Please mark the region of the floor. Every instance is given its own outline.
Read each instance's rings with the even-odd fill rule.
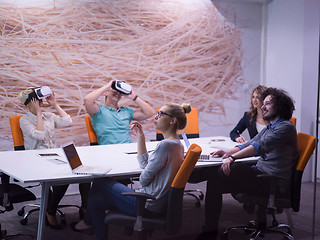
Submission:
[[[302,195],[300,212],[291,214],[294,224],[292,229],[295,240],[320,240],[320,212],[319,208],[320,198],[320,185],[317,186],[317,201],[318,205],[316,210],[315,235],[312,239],[313,200],[314,186],[312,183],[303,183],[302,188]],[[200,207],[195,207],[195,200],[189,196],[184,196],[184,213],[182,229],[176,236],[169,237],[160,232],[154,232],[150,239],[158,240],[162,239],[179,240],[187,240],[195,239],[197,235],[201,232],[201,227],[203,223],[204,205],[203,201]],[[17,203],[13,211],[0,214],[0,221],[3,229],[7,229],[8,235],[24,233],[36,236],[37,229],[38,213],[33,213],[30,217],[26,226],[19,223],[21,217],[16,214],[22,205]],[[233,199],[228,193],[224,197],[223,210],[221,216],[219,232],[222,232],[230,226],[246,224],[253,216],[247,213],[238,202]],[[55,230],[45,227],[44,236],[44,240],[85,240],[93,240],[95,236],[89,236],[73,232],[70,227],[71,221],[78,221],[78,213],[76,208],[64,209],[67,221],[67,226],[62,230]],[[132,239],[135,237],[125,235],[122,227],[110,226],[109,240],[125,240]],[[63,197],[62,204],[79,204],[80,200],[79,195],[70,195]],[[289,223],[285,213],[277,214],[278,221],[284,223]],[[248,235],[238,233],[230,238],[236,240],[248,239]],[[205,192],[205,183],[194,185],[189,183],[186,188],[199,188]],[[265,236],[263,240],[271,240],[284,239],[275,236]],[[24,237],[19,237],[9,239],[20,239],[27,240],[30,238]]]

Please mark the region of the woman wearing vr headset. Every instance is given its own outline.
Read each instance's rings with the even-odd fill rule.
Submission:
[[[55,148],[56,146],[56,142],[54,129],[67,127],[72,124],[72,119],[60,106],[57,102],[54,94],[48,86],[42,86],[44,87],[32,88],[28,88],[20,93],[19,96],[20,102],[27,107],[29,111],[25,115],[20,118],[20,127],[23,133],[25,150]],[[49,197],[46,218],[46,224],[53,229],[62,229],[62,226],[58,222],[56,218],[56,211],[59,203],[68,188],[67,184],[62,186],[53,186],[50,192]],[[81,209],[79,211],[80,217],[83,217],[84,213],[84,208],[86,210],[88,193],[90,188],[90,183],[79,184],[82,203]],[[42,106],[43,98],[57,111],[58,115],[50,112],[46,112],[42,111]]]
[[[126,143],[132,142],[131,141],[129,125],[132,120],[137,120],[139,121],[147,119],[154,115],[154,109],[131,89],[131,86],[121,81],[112,80],[106,85],[88,94],[84,100],[85,107],[88,113],[91,117],[91,122],[97,136],[99,145]],[[138,109],[124,106],[119,106],[118,103],[123,96],[129,98],[138,105]],[[105,96],[105,102],[103,106],[95,102],[101,96]]]

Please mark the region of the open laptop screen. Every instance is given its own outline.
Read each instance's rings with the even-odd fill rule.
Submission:
[[[72,170],[77,168],[78,167],[82,165],[81,161],[75,147],[73,143],[71,143],[63,147],[63,149],[72,169]]]
[[[183,130],[182,135],[183,139],[186,145],[187,149],[189,149],[190,145],[190,143],[187,137],[185,132]]]

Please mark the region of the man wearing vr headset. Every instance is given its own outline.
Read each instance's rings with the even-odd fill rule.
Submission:
[[[19,96],[20,102],[28,108],[29,112],[20,118],[20,126],[23,133],[25,150],[40,149],[55,148],[56,146],[55,131],[54,133],[55,128],[62,128],[70,126],[72,123],[72,119],[60,106],[57,102],[54,94],[49,87],[45,86],[35,88],[28,88],[20,93]],[[46,224],[50,226],[53,229],[60,229],[63,227],[57,222],[56,215],[56,211],[59,203],[68,188],[67,184],[62,186],[53,186],[49,196],[46,219]],[[79,185],[82,203],[81,209],[83,213],[86,207],[88,194],[91,185],[87,183],[83,183]],[[57,111],[58,115],[50,112],[42,112],[42,106],[43,98]]]
[[[88,113],[91,117],[92,124],[98,139],[98,144],[102,145],[111,144],[127,143],[131,142],[129,125],[132,120],[136,120],[141,121],[153,116],[154,112],[153,108],[132,90],[131,86],[122,81],[112,80],[106,85],[88,94],[84,100],[85,107]],[[131,107],[119,106],[118,103],[123,96],[129,98],[138,105],[137,109]],[[105,105],[96,104],[97,99],[101,96],[105,96]]]

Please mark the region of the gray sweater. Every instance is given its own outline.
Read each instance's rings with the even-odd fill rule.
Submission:
[[[168,191],[174,178],[182,163],[184,158],[184,148],[179,139],[165,139],[159,142],[154,151],[150,155],[147,153],[137,157],[141,168],[143,170],[140,176],[140,182],[142,186],[144,192],[152,195],[156,197],[156,200],[147,202],[147,208],[151,211],[157,212],[161,212],[165,211],[166,206],[167,202],[167,197]]]

